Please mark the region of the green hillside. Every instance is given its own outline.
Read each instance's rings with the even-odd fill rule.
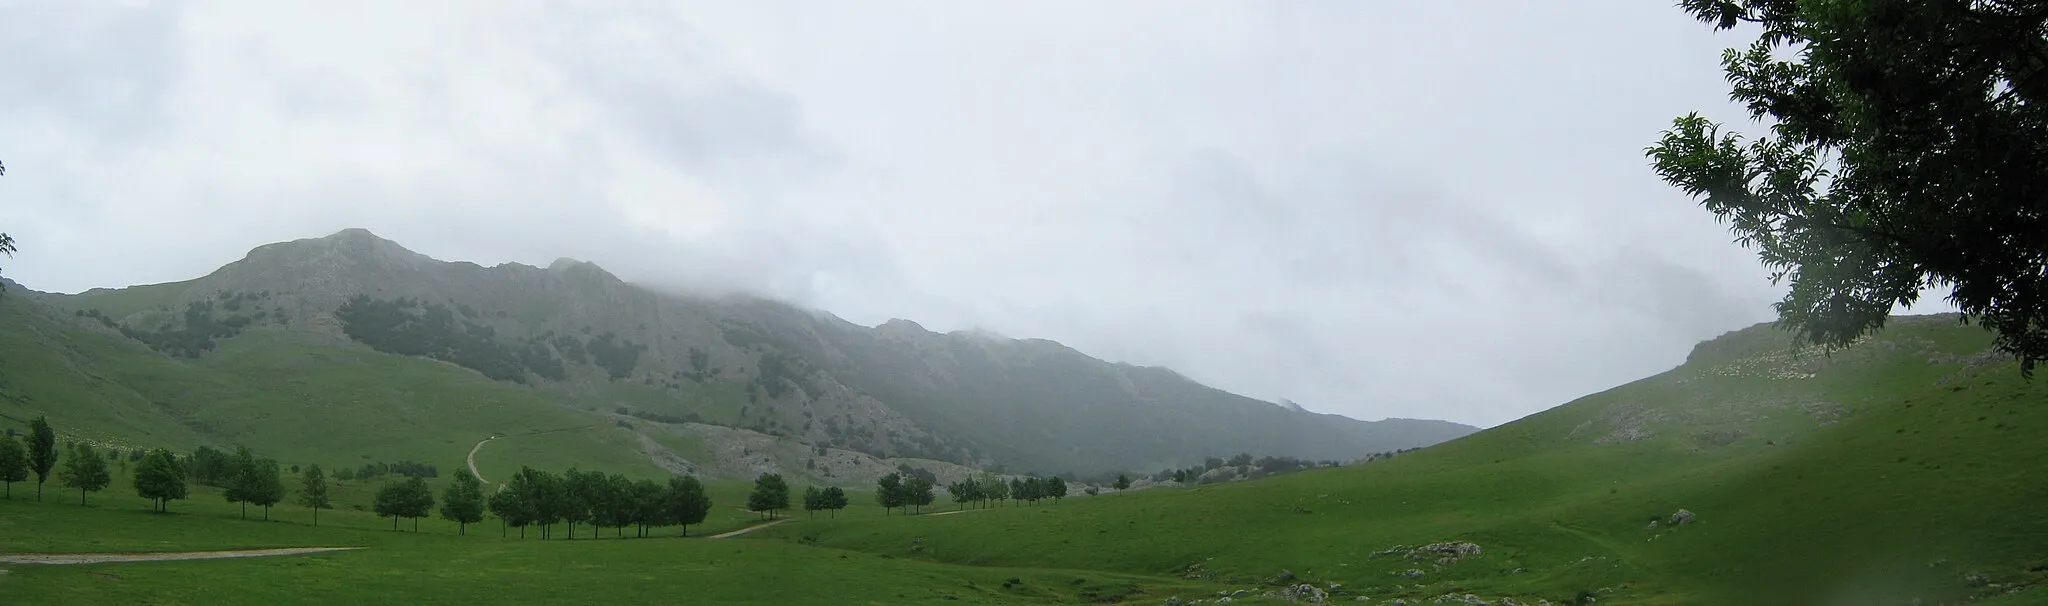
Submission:
[[[818,523],[772,530],[773,536],[907,558],[990,566],[1061,565],[1140,574],[1187,574],[1247,586],[1258,585],[1284,571],[1377,600],[1465,595],[1558,603],[1590,590],[1606,604],[1865,604],[1948,603],[2028,588],[2048,577],[2048,520],[2039,515],[2048,490],[2040,472],[2048,446],[2027,430],[2048,426],[2048,389],[2020,378],[2014,364],[1983,354],[1990,336],[1940,316],[1899,318],[1884,334],[1831,356],[1790,354],[1780,333],[1758,326],[1702,345],[1686,365],[1485,432],[1390,460],[1252,482],[1079,498],[1055,506],[989,510],[937,518]],[[1374,553],[1458,540],[1477,544],[1482,553],[1453,561]],[[1697,517],[1674,528],[1671,517],[1682,509]],[[2013,596],[2048,601],[2048,589]]]
[[[1449,422],[1396,419],[1374,423],[1289,409],[1204,386],[1168,370],[1111,364],[1051,342],[929,332],[904,321],[870,329],[785,303],[743,296],[703,297],[659,292],[623,281],[595,265],[563,259],[548,267],[439,262],[363,230],[266,245],[201,279],[63,295],[19,289],[0,314],[29,318],[0,333],[0,345],[25,361],[0,368],[0,386],[17,390],[0,415],[46,409],[113,439],[162,438],[168,445],[239,442],[280,455],[319,459],[392,457],[445,463],[485,436],[617,423],[614,413],[646,422],[712,424],[884,458],[916,458],[1037,473],[1100,473],[1153,469],[1239,453],[1338,461],[1441,442],[1475,430]],[[657,472],[657,458],[628,433],[594,432],[552,460],[587,457]]]

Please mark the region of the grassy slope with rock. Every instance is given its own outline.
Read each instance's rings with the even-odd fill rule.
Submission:
[[[1209,388],[1166,370],[1105,363],[1052,342],[926,332],[904,321],[869,329],[818,312],[758,298],[675,296],[624,282],[592,264],[564,260],[547,267],[439,262],[360,229],[262,247],[206,276],[189,281],[61,295],[15,289],[0,314],[32,318],[0,331],[0,349],[30,362],[0,370],[0,414],[68,416],[67,425],[184,449],[199,443],[246,442],[260,450],[311,457],[442,458],[491,433],[519,433],[587,424],[711,424],[886,458],[911,458],[1042,473],[1154,469],[1238,452],[1334,460],[1438,442],[1469,433],[1471,427],[1436,421],[1393,420],[1371,423],[1289,409]],[[643,467],[715,469],[745,465],[679,465],[666,443],[598,432],[577,456],[650,459]]]
[[[2048,428],[2048,388],[2020,379],[2014,364],[1983,353],[1990,337],[1947,316],[1899,317],[1887,332],[1832,356],[1788,354],[1782,334],[1761,325],[1701,345],[1685,365],[1482,433],[1386,461],[1242,483],[1071,499],[1059,505],[995,510],[938,518],[819,523],[769,530],[766,535],[936,562],[999,566],[1061,565],[1142,574],[1189,574],[1249,587],[1285,571],[1379,600],[1468,594],[1561,602],[1586,589],[1608,603],[1677,604],[1718,603],[1887,604],[1952,602],[1967,596],[2048,599],[2035,585],[2048,577],[2048,519],[2037,514],[2048,493],[2039,471],[2048,451],[2038,432]],[[1373,553],[1442,541],[1469,541],[1483,553],[1450,563]],[[1669,518],[1682,508],[1698,516],[1674,528]]]

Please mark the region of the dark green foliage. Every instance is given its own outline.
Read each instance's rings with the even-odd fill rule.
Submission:
[[[234,468],[232,459],[225,453],[211,447],[201,446],[185,458],[184,466],[187,471],[189,480],[198,484],[217,487],[225,487],[233,477]]]
[[[702,523],[712,507],[712,502],[702,483],[692,476],[670,477],[663,503],[667,511],[664,515],[665,522],[680,524],[683,528],[683,534],[687,537],[688,525]]]
[[[424,303],[408,298],[385,301],[358,294],[335,311],[346,335],[381,352],[443,360],[477,371],[492,379],[525,383],[528,372],[549,379],[566,378],[566,371],[557,357],[537,340],[523,345],[510,345],[500,342],[494,328],[458,318],[450,308],[438,303]]]
[[[246,518],[246,505],[254,504],[264,508],[264,516],[267,521],[270,507],[283,500],[286,491],[282,483],[280,466],[274,459],[257,459],[247,447],[239,447],[230,462],[230,475],[223,494],[225,499],[231,503],[243,504],[243,517]]]
[[[27,480],[30,472],[29,458],[26,447],[11,432],[0,436],[0,482],[6,485],[6,498],[11,499],[11,484]]]
[[[187,491],[185,469],[169,450],[157,449],[149,452],[138,465],[132,482],[139,496],[155,501],[155,510],[161,512],[167,511],[168,501],[187,498]]]
[[[332,507],[327,480],[321,468],[317,464],[306,467],[301,479],[297,502],[301,505],[312,509],[314,513],[313,520],[314,525],[318,525],[318,513],[320,509]]]
[[[1118,474],[1113,485],[1114,488],[1118,490],[1127,490],[1131,484],[1130,480],[1126,475]]]
[[[835,486],[825,488],[824,495],[824,508],[833,512],[836,518],[836,511],[845,509],[849,504],[849,500],[846,494],[842,488]]]
[[[73,443],[69,446],[64,468],[60,474],[60,482],[67,487],[79,489],[81,493],[81,506],[86,503],[85,499],[88,492],[97,492],[111,483],[111,478],[105,459],[87,443]]]
[[[668,525],[668,509],[664,503],[666,488],[650,479],[643,478],[632,483],[629,495],[629,518],[637,527],[636,537],[648,537],[651,528]]]
[[[819,510],[826,509],[826,504],[825,493],[818,486],[807,486],[804,494],[802,507],[811,517],[815,517],[815,511]]]
[[[777,510],[788,508],[790,503],[790,488],[780,474],[765,473],[757,477],[754,490],[749,496],[747,510],[765,513],[772,519]]]
[[[482,521],[485,503],[481,481],[467,469],[458,469],[444,494],[440,511],[441,518],[459,523],[459,534],[466,534],[466,524]]]
[[[1747,142],[1697,114],[1680,117],[1649,152],[1656,172],[1731,225],[1739,243],[1756,248],[1773,281],[1789,282],[1789,292],[1776,305],[1780,325],[1794,331],[1800,342],[1839,348],[1883,326],[1895,305],[1914,303],[1923,287],[1949,287],[1949,303],[1997,335],[1996,347],[2021,359],[2023,374],[2048,356],[2048,212],[2048,75],[2048,13],[2035,2],[1793,2],[1782,0],[1685,0],[1680,4],[1697,19],[1723,30],[1742,24],[1761,27],[1763,35],[1747,49],[1727,49],[1722,58],[1735,100],[1746,104],[1753,118],[1769,121],[1770,134]]]
[[[230,338],[242,332],[252,321],[250,317],[232,314],[221,316],[215,316],[215,301],[191,302],[177,320],[156,331],[121,326],[119,330],[125,336],[143,343],[158,351],[177,357],[197,358],[214,349],[218,340]]]
[[[905,496],[903,488],[903,476],[898,473],[890,473],[878,478],[875,494],[877,501],[885,510],[885,516],[890,509],[905,506]]]
[[[629,377],[637,365],[638,358],[647,347],[607,332],[599,335],[590,341],[585,347],[596,365],[606,370],[609,376],[615,380]]]
[[[44,416],[38,415],[31,423],[30,436],[28,446],[28,457],[30,469],[37,475],[37,501],[41,500],[42,488],[57,460],[56,445],[54,431]]]
[[[87,309],[74,312],[76,316],[94,319],[104,327],[112,329],[118,327],[117,323],[98,309]]]
[[[406,460],[388,463],[382,462],[367,463],[353,471],[352,478],[365,480],[372,479],[388,474],[393,474],[402,476],[426,478],[438,478],[438,469],[435,465]]]
[[[377,516],[393,518],[393,530],[397,529],[398,518],[409,518],[413,520],[416,533],[418,519],[427,516],[432,511],[434,499],[424,479],[412,477],[401,480],[387,481],[376,493],[373,509]]]
[[[904,504],[913,507],[915,511],[921,511],[921,507],[930,505],[935,499],[934,490],[934,482],[923,477],[913,477],[903,483]]]
[[[544,335],[544,339],[548,340],[554,347],[561,357],[571,362],[579,364],[585,364],[589,362],[589,358],[581,340],[572,335],[564,335],[554,336],[550,338]]]
[[[688,350],[688,356],[691,369],[691,376],[700,381],[704,380],[710,376],[709,361],[709,354],[699,349],[693,347]]]

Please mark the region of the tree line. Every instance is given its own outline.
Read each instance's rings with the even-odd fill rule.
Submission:
[[[541,539],[551,538],[557,524],[566,525],[567,539],[574,539],[578,523],[590,526],[593,539],[600,528],[613,528],[621,538],[626,527],[635,527],[636,537],[650,537],[654,528],[680,525],[685,537],[690,525],[702,523],[711,509],[712,502],[700,480],[687,475],[670,478],[665,484],[648,479],[632,480],[622,475],[572,469],[559,475],[523,466],[502,489],[481,500],[484,508],[503,522],[503,529],[518,528],[523,539],[528,526],[536,526]],[[458,471],[458,477],[470,477],[466,469]]]

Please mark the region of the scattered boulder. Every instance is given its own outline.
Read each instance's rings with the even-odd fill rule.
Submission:
[[[1296,575],[1289,570],[1284,569],[1268,580],[1268,584],[1277,585],[1282,585],[1287,584],[1296,579]]]
[[[1426,575],[1425,571],[1418,569],[1411,569],[1398,574],[1412,579],[1416,578],[1421,578]]]
[[[1691,522],[1695,519],[1695,514],[1685,509],[1680,509],[1671,516],[1670,525],[1675,526],[1686,524]]]
[[[1324,603],[1329,595],[1323,590],[1311,584],[1304,583],[1287,587],[1278,592],[1278,597],[1293,602]]]

